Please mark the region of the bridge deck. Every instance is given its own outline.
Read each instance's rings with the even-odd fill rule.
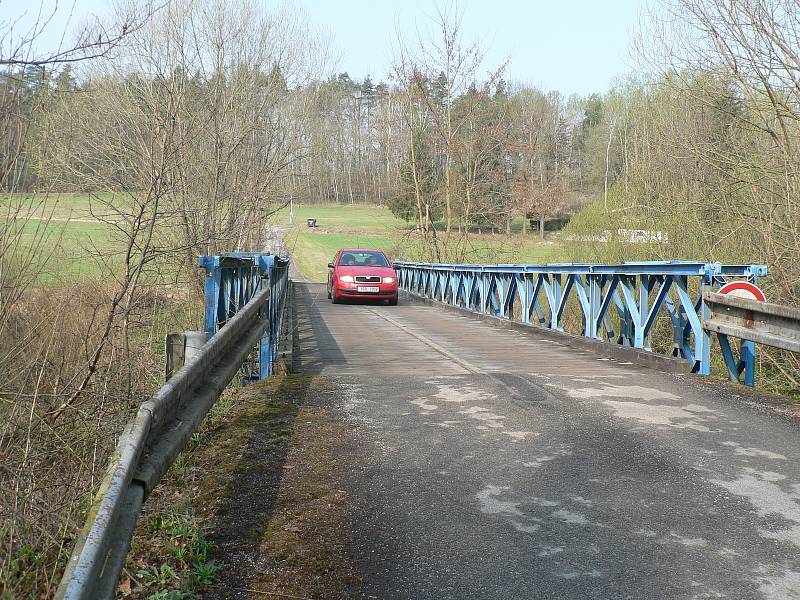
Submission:
[[[338,456],[346,471],[340,484],[355,500],[349,509],[350,556],[363,581],[357,596],[384,598],[704,598],[771,599],[800,598],[800,433],[791,417],[761,403],[755,393],[693,377],[671,375],[577,351],[536,335],[501,328],[432,307],[402,303],[397,307],[330,304],[321,285],[297,284],[300,369],[328,382],[335,390],[329,407],[349,428],[352,438]]]

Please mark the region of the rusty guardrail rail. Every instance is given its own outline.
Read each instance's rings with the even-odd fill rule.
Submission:
[[[175,460],[222,392],[254,349],[277,346],[277,340],[264,340],[272,331],[275,338],[284,330],[282,323],[286,307],[285,298],[288,288],[288,261],[277,260],[282,268],[268,271],[267,285],[259,283],[246,303],[231,316],[226,311],[224,324],[202,348],[195,358],[183,366],[148,401],[144,402],[123,432],[70,558],[55,596],[59,600],[90,600],[112,598],[128,551],[138,515],[145,499]],[[230,299],[223,295],[227,308]]]
[[[800,352],[800,308],[796,308],[706,291],[702,297],[710,315],[703,322],[704,330],[716,333],[730,378],[734,381],[739,381],[742,373],[747,371],[747,364],[754,355],[754,342],[794,352]],[[737,358],[728,336],[740,339],[739,356]]]

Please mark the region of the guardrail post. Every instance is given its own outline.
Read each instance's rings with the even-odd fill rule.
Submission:
[[[165,381],[168,381],[178,369],[196,357],[207,340],[207,335],[205,331],[186,331],[179,333],[170,333],[166,335],[165,342]]]
[[[699,336],[695,331],[697,345],[699,340],[699,346],[696,352],[700,363],[698,372],[702,375],[710,375],[711,371],[711,333],[704,329],[701,324],[699,331]],[[706,283],[701,283],[700,302],[699,319],[701,323],[710,317],[710,311],[704,299],[703,294],[707,287]]]
[[[755,385],[755,361],[756,355],[755,342],[748,340],[741,340],[740,351],[740,359],[743,363],[744,379],[744,384],[751,386]]]

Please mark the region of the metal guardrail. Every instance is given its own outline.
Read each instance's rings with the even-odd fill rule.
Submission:
[[[665,314],[670,318],[673,336],[673,356],[685,358],[692,372],[708,375],[711,369],[710,333],[703,328],[703,320],[708,316],[702,293],[734,279],[742,279],[753,282],[768,273],[766,265],[736,265],[683,261],[632,262],[613,265],[572,263],[537,265],[472,265],[417,263],[399,261],[392,263],[398,274],[400,288],[411,294],[480,313],[556,330],[564,331],[565,309],[570,298],[576,298],[583,322],[582,334],[590,338],[652,351],[652,332],[659,316]]]
[[[144,500],[175,460],[227,385],[256,346],[260,347],[261,372],[271,371],[271,366],[264,368],[264,358],[272,360],[279,341],[288,286],[288,261],[272,257],[261,264],[269,269],[258,274],[241,272],[230,278],[231,288],[236,290],[239,305],[230,303],[231,297],[212,288],[212,302],[206,297],[206,308],[222,299],[226,302],[224,311],[218,307],[216,314],[225,318],[214,326],[213,335],[194,359],[179,369],[168,382],[140,407],[136,415],[123,432],[73,551],[55,596],[59,600],[90,600],[112,598],[128,551],[138,515]],[[215,263],[221,257],[201,257]],[[267,255],[256,255],[256,263]]]
[[[754,377],[755,355],[755,343],[800,353],[800,308],[779,305],[728,295],[705,292],[703,298],[708,311],[708,316],[703,322],[703,329],[716,333],[730,379],[738,382],[744,377],[746,383],[752,383]],[[728,336],[740,339],[738,358]]]

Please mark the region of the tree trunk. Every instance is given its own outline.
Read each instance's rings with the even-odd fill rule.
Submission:
[[[612,139],[615,121],[612,120],[609,127],[609,134],[606,151],[605,164],[605,170],[603,186],[604,192],[604,204],[606,211],[608,208],[607,202],[608,184],[608,180],[610,160],[610,150]]]

